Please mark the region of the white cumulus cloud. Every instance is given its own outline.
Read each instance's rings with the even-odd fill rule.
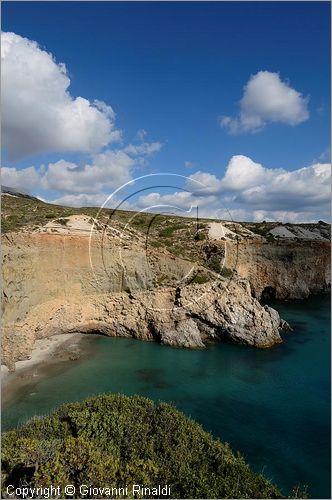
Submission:
[[[187,191],[176,191],[172,193],[162,195],[156,192],[139,198],[137,205],[147,207],[155,204],[166,205],[175,205],[187,210],[192,206],[198,206],[200,215],[206,217],[253,221],[270,220],[275,220],[283,222],[309,222],[321,219],[329,220],[331,188],[330,182],[331,176],[331,168],[330,164],[317,163],[291,171],[280,168],[268,168],[245,156],[239,155],[232,157],[227,166],[224,175],[219,177],[213,174],[199,171],[188,177],[186,184]]]
[[[113,141],[120,140],[121,132],[115,128],[115,115],[113,109],[102,101],[96,100],[92,102],[82,97],[73,97],[69,92],[70,80],[65,65],[61,63],[57,63],[52,55],[39,47],[36,42],[12,33],[4,32],[1,37],[1,58],[2,70],[1,74],[2,136],[2,146],[9,159],[19,159],[32,154],[43,152],[96,152]]]
[[[152,155],[152,154],[157,152],[162,148],[162,144],[160,142],[156,142],[150,143],[144,142],[144,143],[137,145],[130,144],[124,148],[124,151],[130,154],[148,156]]]
[[[36,170],[35,166],[31,166],[20,170],[15,168],[3,167],[1,169],[1,184],[5,185],[9,187],[20,189],[23,191],[27,190],[32,191],[37,187],[35,186],[40,186],[40,172]]]
[[[114,197],[109,198],[109,193],[100,192],[102,193],[89,194],[85,193],[77,194],[67,194],[53,200],[52,199],[52,203],[72,207],[85,207],[90,206],[94,207],[115,208],[119,205],[119,201]],[[121,204],[121,209],[130,209],[129,205],[125,203]]]
[[[243,96],[240,102],[240,110],[238,115],[233,118],[229,116],[222,116],[219,120],[220,126],[228,129],[231,134],[235,134],[249,132],[255,132],[264,128],[266,124],[274,122],[284,123],[293,126],[305,121],[309,118],[308,103],[308,97],[304,97],[301,93],[294,89],[286,82],[281,80],[280,75],[277,73],[266,71],[260,71],[256,74],[251,76],[248,82],[245,86]]]
[[[47,171],[43,176],[43,183],[47,189],[56,190],[61,192],[76,193],[98,193],[107,188],[115,188],[131,180],[132,178],[132,171],[135,165],[135,160],[123,151],[110,151],[94,155],[91,163],[86,163],[82,166],[63,160],[48,165]]]
[[[67,193],[66,203],[78,196],[75,205],[83,199],[99,199],[89,195],[98,195],[103,192],[108,192],[132,180],[135,167],[141,164],[141,160],[151,155],[154,151],[158,151],[161,146],[157,148],[154,144],[145,143],[143,150],[128,149],[111,150],[91,155],[91,160],[80,165],[63,159],[39,168],[32,166],[19,169],[12,167],[2,167],[1,180],[2,184],[19,189],[37,192],[41,190],[63,193]]]

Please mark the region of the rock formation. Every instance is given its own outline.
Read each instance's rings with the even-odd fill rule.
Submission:
[[[208,340],[221,340],[259,347],[269,347],[281,341],[279,331],[286,326],[275,310],[258,302],[262,298],[300,298],[329,289],[330,248],[325,225],[323,234],[299,228],[296,234],[306,234],[308,239],[300,241],[298,236],[291,237],[277,228],[277,236],[263,237],[253,233],[250,228],[242,227],[240,237],[233,223],[226,232],[215,222],[210,233],[211,239],[189,242],[198,258],[196,262],[175,256],[169,249],[152,246],[147,250],[145,238],[122,235],[120,229],[113,229],[105,236],[100,228],[94,230],[86,216],[75,215],[63,222],[48,223],[34,231],[8,232],[2,239],[3,261],[3,362],[11,369],[15,369],[15,362],[29,357],[35,340],[60,333],[77,332],[100,333],[111,336],[129,336],[179,347],[203,347]],[[224,267],[220,276],[214,266],[221,261]],[[187,229],[180,226],[185,241]],[[195,283],[196,273],[203,273]]]
[[[329,291],[331,286],[330,265],[331,249],[329,241],[288,241],[283,240],[270,242],[257,240],[238,241],[238,244],[227,242],[228,248],[226,261],[225,265],[237,271],[238,275],[249,280],[253,295],[260,300],[265,292],[270,293],[272,298],[287,299],[307,298],[309,295]]]
[[[166,344],[181,347],[203,347],[206,340],[223,340],[261,347],[268,347],[281,340],[279,334],[281,321],[277,312],[267,307],[262,307],[258,301],[252,297],[249,282],[237,278],[233,280],[219,279],[202,284],[186,284],[185,279],[193,268],[193,263],[173,256],[159,250],[148,259],[140,247],[124,249],[112,242],[101,249],[98,238],[90,240],[86,235],[10,234],[3,237],[3,277],[4,307],[3,362],[13,369],[15,361],[27,358],[32,350],[35,339],[68,332],[98,332],[112,336],[130,336],[146,340],[154,340]],[[167,276],[168,282],[173,280],[177,286],[155,287],[155,275]]]
[[[12,370],[15,361],[27,358],[32,350],[35,339],[48,337],[56,334],[73,332],[92,333],[99,333],[109,336],[117,336],[132,337],[143,340],[154,340],[167,345],[196,348],[203,347],[206,340],[222,340],[265,348],[281,341],[279,332],[283,325],[278,313],[267,306],[262,307],[258,301],[251,297],[247,281],[228,281],[185,286],[181,292],[181,307],[175,304],[175,289],[169,287],[151,291],[142,291],[132,294],[121,292],[114,294],[100,294],[68,296],[47,301],[33,307],[23,320],[7,325],[4,330],[2,360]]]

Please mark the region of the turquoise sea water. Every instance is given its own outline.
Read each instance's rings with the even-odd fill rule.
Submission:
[[[115,339],[98,336],[83,339],[89,355],[80,361],[60,363],[52,373],[24,390],[2,413],[2,429],[12,428],[36,414],[45,414],[63,402],[83,399],[91,395],[107,391],[142,395],[171,402],[202,424],[204,428],[224,441],[228,441],[234,450],[239,450],[254,469],[274,481],[287,494],[295,484],[308,485],[310,496],[314,498],[330,498],[330,296],[317,296],[304,301],[294,301],[275,304],[282,317],[291,323],[295,331],[284,335],[284,343],[268,350],[263,350],[224,344],[213,344],[206,349],[197,351],[172,348],[130,339]]]

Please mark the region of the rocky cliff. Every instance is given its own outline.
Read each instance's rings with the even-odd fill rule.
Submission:
[[[251,240],[241,241],[236,244],[228,242],[227,256],[225,266],[236,269],[238,275],[249,280],[253,296],[259,299],[270,298],[287,299],[306,298],[310,295],[329,291],[331,286],[330,263],[330,257],[331,248],[329,241],[274,241]]]
[[[60,333],[75,332],[100,333],[111,336],[128,336],[180,347],[203,347],[208,340],[222,340],[259,347],[269,347],[281,341],[279,331],[286,326],[276,311],[259,303],[264,298],[298,298],[329,289],[330,246],[328,236],[329,227],[292,228],[292,232],[274,225],[265,236],[252,232],[255,227],[232,223],[202,223],[199,232],[195,232],[196,224],[190,220],[172,222],[173,226],[169,227],[167,218],[147,236],[139,226],[125,231],[113,221],[106,232],[89,216],[80,214],[58,219],[4,235],[2,239],[3,269],[3,362],[13,370],[17,361],[29,357],[35,340]]]
[[[193,268],[193,263],[158,250],[147,258],[142,248],[134,245],[125,249],[116,244],[116,239],[101,248],[98,236],[92,240],[86,235],[36,234],[10,234],[3,236],[3,281],[4,305],[3,362],[13,370],[15,361],[27,358],[32,350],[35,339],[68,332],[97,332],[112,336],[130,336],[146,340],[155,340],[165,344],[182,347],[203,347],[207,340],[223,340],[261,347],[268,347],[281,341],[279,331],[283,324],[277,312],[260,304],[252,295],[248,282],[237,277],[233,280],[211,278],[205,284],[184,283]],[[156,276],[166,277],[167,283],[172,282],[173,286],[157,286]]]
[[[129,336],[143,340],[154,340],[163,344],[179,347],[204,347],[204,343],[209,340],[220,340],[265,348],[281,342],[279,332],[285,325],[276,311],[267,306],[262,307],[258,301],[250,296],[247,281],[228,282],[222,282],[200,285],[191,285],[184,288],[179,299],[174,288],[164,288],[159,290],[138,292],[133,295],[125,292],[109,294],[78,295],[53,299],[32,307],[23,320],[7,324],[4,330],[2,357],[3,361],[10,369],[14,369],[14,362],[27,358],[31,352],[35,340],[61,333],[79,332],[86,333],[99,333],[109,336]]]

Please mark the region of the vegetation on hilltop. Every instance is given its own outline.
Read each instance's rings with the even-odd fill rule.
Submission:
[[[132,241],[138,240],[146,242],[147,250],[155,248],[163,248],[174,255],[205,266],[211,270],[220,274],[225,273],[224,268],[221,272],[219,255],[216,255],[206,262],[205,249],[208,238],[209,226],[211,222],[221,222],[211,219],[202,219],[198,221],[194,218],[163,214],[156,214],[145,212],[138,212],[90,207],[73,208],[43,202],[35,198],[29,198],[17,196],[1,196],[1,228],[3,233],[22,231],[38,231],[41,227],[54,220],[65,226],[67,218],[72,215],[86,215],[92,219],[98,219],[98,229],[115,229],[119,231],[129,233]],[[268,222],[264,221],[260,223],[224,221],[228,229],[234,233],[227,236],[234,241],[238,239],[258,236],[268,242],[274,242],[275,238],[269,231],[282,224],[277,222]],[[308,230],[318,230],[325,238],[330,239],[330,225],[321,221],[317,224],[297,224],[296,226]],[[223,251],[223,245],[219,245],[218,253]],[[292,224],[283,224],[287,228],[292,229]]]
[[[1,228],[3,233],[14,231],[18,231],[22,229],[33,230],[37,227],[47,224],[51,220],[77,214],[84,214],[92,216],[96,216],[98,212],[98,208],[75,208],[67,207],[45,203],[40,200],[20,197],[8,196],[1,196]]]
[[[192,420],[166,403],[155,404],[150,400],[138,396],[132,397],[121,395],[101,395],[79,403],[72,403],[62,406],[50,416],[33,419],[22,427],[3,434],[2,447],[2,489],[10,484],[17,487],[23,484],[29,487],[73,484],[77,490],[82,483],[98,487],[108,487],[119,488],[127,485],[140,484],[151,488],[160,485],[170,485],[172,498],[281,498],[279,490],[260,474],[253,473],[239,454],[233,454],[228,445],[214,439]]]
[[[63,219],[73,215],[86,215],[92,218],[98,217],[99,227],[103,228],[110,226],[121,231],[128,231],[135,237],[146,240],[149,247],[154,248],[164,248],[175,255],[192,260],[199,260],[200,248],[195,242],[205,240],[207,236],[207,223],[212,221],[207,220],[199,225],[198,232],[196,219],[168,215],[108,209],[101,210],[97,207],[89,207],[75,208],[46,203],[36,199],[10,196],[2,196],[1,228],[3,233],[22,231],[33,231],[53,220],[62,223]]]

